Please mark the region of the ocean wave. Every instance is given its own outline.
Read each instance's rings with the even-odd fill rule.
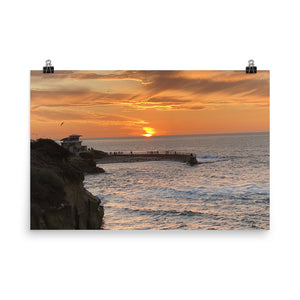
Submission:
[[[208,213],[188,210],[181,211],[172,209],[171,210],[167,210],[157,209],[159,210],[148,209],[136,208],[138,209],[128,208],[124,208],[125,211],[127,211],[140,214],[141,215],[146,215],[163,216],[169,215],[178,216],[201,216],[206,214]]]
[[[224,156],[207,155],[197,155],[196,158],[199,163],[211,163],[223,161],[227,161],[231,158]]]
[[[168,210],[169,209],[160,209],[154,210],[156,209],[136,208],[124,208],[125,211],[131,214],[136,215],[143,216],[160,217],[164,217],[164,219],[169,217],[177,219],[183,218],[185,219],[196,218],[196,220],[212,220],[220,222],[222,221],[229,220],[233,222],[237,221],[236,220],[233,216],[227,217],[226,215],[222,215],[218,213],[212,213],[212,211],[204,211],[184,210],[184,211],[172,209]]]
[[[106,203],[105,199],[102,195],[99,194],[95,196],[100,200],[100,204],[101,206],[105,204]]]

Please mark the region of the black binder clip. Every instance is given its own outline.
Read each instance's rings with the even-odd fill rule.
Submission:
[[[246,67],[246,72],[247,74],[252,73],[257,73],[257,68],[258,67],[254,66],[254,60],[252,59],[248,61],[249,65],[249,66]]]
[[[47,60],[46,61],[46,66],[43,67],[43,73],[54,73],[54,68],[51,64],[51,60],[49,59]]]

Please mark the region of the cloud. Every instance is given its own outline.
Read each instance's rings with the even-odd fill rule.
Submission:
[[[148,103],[153,103],[168,104],[166,105],[172,104],[177,105],[175,104],[180,104],[184,103],[191,102],[191,100],[185,99],[180,99],[172,97],[152,97],[147,100]]]
[[[247,74],[243,71],[57,71],[55,74],[57,82],[53,85],[41,79],[41,71],[32,71],[32,79],[31,102],[33,110],[37,107],[89,107],[109,105],[140,110],[192,110],[212,107],[215,108],[219,105],[251,104],[258,104],[262,107],[268,104],[269,98],[269,72],[262,71],[256,74]],[[132,80],[140,82],[143,86],[129,91],[126,80]],[[110,86],[108,82],[121,81]],[[99,88],[98,80],[102,82]],[[105,81],[110,87],[106,87]]]
[[[56,107],[63,107],[61,106],[70,107],[81,106],[86,107],[90,107],[102,105],[126,103],[127,102],[128,94],[114,93],[107,93],[93,92],[86,89],[68,90],[61,89],[63,90],[31,90],[31,105],[35,106]]]
[[[217,80],[198,78],[190,78],[184,77],[184,74],[176,77],[171,76],[166,76],[166,73],[161,76],[155,77],[152,83],[147,86],[148,92],[154,95],[162,91],[187,91],[192,94],[197,95],[206,96],[206,97],[212,94],[222,93],[224,96],[229,95],[234,95],[251,91],[251,96],[258,96],[269,97],[269,90],[267,89],[269,78],[260,78],[258,79],[254,77],[237,77],[235,81],[231,81],[223,80],[220,78]]]
[[[217,132],[220,128],[219,120],[221,116],[229,125],[232,119],[229,112],[236,111],[241,112],[240,121],[235,121],[232,127],[225,128],[223,122],[221,130],[239,130],[244,123],[249,124],[247,130],[257,130],[253,123],[267,124],[268,120],[269,92],[269,71],[260,71],[256,74],[247,74],[243,71],[138,71],[130,70],[128,71],[57,71],[53,74],[43,74],[39,71],[31,71],[31,122],[33,131],[48,136],[60,136],[69,132],[80,132],[86,136],[110,136],[143,135],[143,128],[155,128],[159,134],[212,131]],[[258,120],[249,117],[258,114]],[[63,120],[64,126],[58,127]],[[265,130],[266,126],[261,125],[261,129]],[[203,118],[199,118],[200,111]],[[185,119],[182,124],[181,118]]]
[[[181,107],[181,109],[192,110],[202,110],[208,107],[202,106],[184,106],[186,107]]]
[[[122,70],[118,71],[55,71],[55,74],[50,76],[46,76],[39,71],[31,71],[31,76],[33,83],[41,79],[46,80],[44,79],[55,80],[57,79],[62,80],[93,80],[97,81],[104,80],[102,81],[123,80],[131,80],[140,82],[144,84],[148,84],[152,77],[156,75],[161,73],[163,71],[149,71]],[[164,72],[170,72],[169,70]]]
[[[149,123],[141,119],[128,117],[127,116],[112,114],[100,114],[92,111],[82,110],[78,111],[71,109],[62,109],[64,110],[49,108],[39,108],[31,111],[31,118],[36,121],[43,122],[50,122],[48,121],[59,122],[64,121],[66,124],[68,120],[73,123],[84,123],[88,122],[106,125],[113,125],[139,126],[148,124]]]

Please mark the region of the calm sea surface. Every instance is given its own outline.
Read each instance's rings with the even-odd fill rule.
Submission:
[[[86,188],[101,199],[105,212],[103,229],[269,229],[269,133],[246,133],[244,134],[230,134],[208,135],[154,137],[85,139],[83,143],[89,147],[109,152],[120,151],[149,151],[156,150],[161,151],[172,150],[196,153],[198,161],[204,163],[192,167],[185,163],[166,161],[105,164],[101,166],[107,173],[94,175],[86,175],[84,183]]]

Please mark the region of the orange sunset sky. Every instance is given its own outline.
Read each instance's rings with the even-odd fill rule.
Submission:
[[[100,137],[113,137],[198,134],[217,133],[253,132],[264,132],[269,131],[269,71],[260,71],[256,74],[245,74],[245,71],[57,71],[53,74],[44,74],[40,71],[31,71],[31,139],[46,138],[59,139],[72,134],[81,134],[83,138]]]

